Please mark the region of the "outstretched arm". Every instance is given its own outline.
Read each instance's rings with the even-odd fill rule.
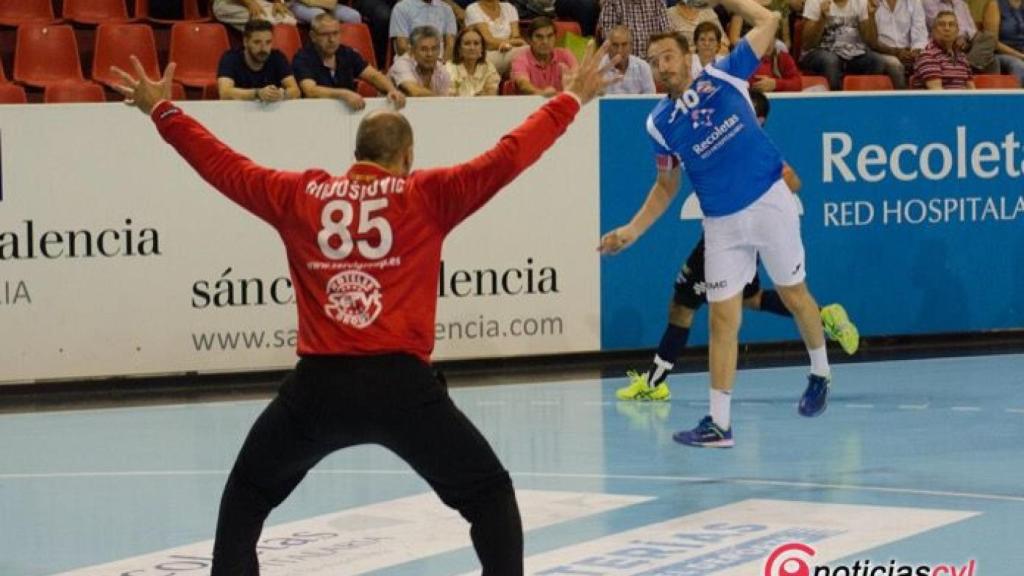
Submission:
[[[162,79],[155,81],[147,77],[139,60],[132,55],[131,60],[136,73],[135,77],[116,67],[113,71],[121,77],[123,83],[114,88],[126,98],[126,103],[151,116],[162,136],[196,171],[199,175],[224,195],[274,226],[280,221],[302,179],[302,173],[277,171],[260,166],[224,144],[198,122],[176,107],[169,99],[175,63],[169,64]]]

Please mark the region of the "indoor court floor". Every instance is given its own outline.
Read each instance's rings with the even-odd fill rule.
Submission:
[[[528,574],[779,576],[809,574],[900,576],[902,566],[937,576],[1018,576],[1024,573],[1024,391],[1021,355],[993,355],[835,365],[832,401],[824,416],[802,419],[795,408],[805,382],[806,367],[751,369],[739,373],[732,409],[735,449],[694,449],[673,443],[672,432],[693,426],[707,411],[707,374],[675,374],[670,377],[673,399],[663,404],[618,403],[613,395],[624,378],[599,378],[453,388],[450,393],[491,442],[513,476],[523,512]],[[0,576],[201,576],[207,574],[218,501],[228,470],[248,428],[267,402],[267,398],[154,406],[0,413]],[[260,547],[263,575],[378,574],[396,576],[435,576],[479,573],[464,521],[442,504],[400,460],[378,447],[360,447],[335,454],[320,463],[268,521]],[[780,551],[771,565],[764,565],[772,551]]]

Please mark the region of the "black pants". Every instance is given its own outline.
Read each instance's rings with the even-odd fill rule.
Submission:
[[[510,477],[483,436],[450,399],[445,385],[435,377],[429,366],[411,355],[394,354],[381,356],[304,358],[285,380],[278,394],[254,423],[231,472],[221,500],[211,576],[246,576],[259,574],[256,547],[264,520],[290,493],[315,464],[333,451],[358,444],[377,443],[397,454],[430,484],[444,503],[457,510],[471,525],[470,534],[485,576],[523,575],[523,541],[521,520]]]

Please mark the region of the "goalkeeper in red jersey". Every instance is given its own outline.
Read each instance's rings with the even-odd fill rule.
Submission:
[[[396,453],[427,481],[445,504],[455,509],[471,524],[471,539],[486,576],[523,575],[523,536],[520,516],[510,476],[482,434],[451,401],[443,381],[431,369],[438,274],[443,241],[449,232],[534,162],[564,133],[580,109],[608,84],[598,64],[607,50],[590,48],[567,91],[552,98],[482,155],[454,167],[413,171],[413,131],[407,120],[395,111],[376,111],[364,116],[356,136],[355,162],[343,176],[315,169],[295,173],[265,168],[236,153],[169,100],[174,64],[159,81],[147,78],[139,62],[133,58],[134,75],[115,69],[125,83],[117,88],[129,102],[151,117],[162,137],[214,188],[273,227],[284,241],[298,308],[298,364],[250,430],[230,474],[222,497],[215,540],[212,576],[259,574],[256,546],[266,516],[283,501],[316,463],[335,450],[361,444],[378,444]]]

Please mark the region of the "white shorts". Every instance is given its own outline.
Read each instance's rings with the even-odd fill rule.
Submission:
[[[805,280],[805,253],[801,238],[798,209],[792,193],[781,178],[754,203],[736,213],[721,217],[706,217],[703,222],[705,234],[705,275],[708,301],[714,302],[726,300],[740,293],[755,274],[759,255],[774,284],[780,286],[793,286]]]

